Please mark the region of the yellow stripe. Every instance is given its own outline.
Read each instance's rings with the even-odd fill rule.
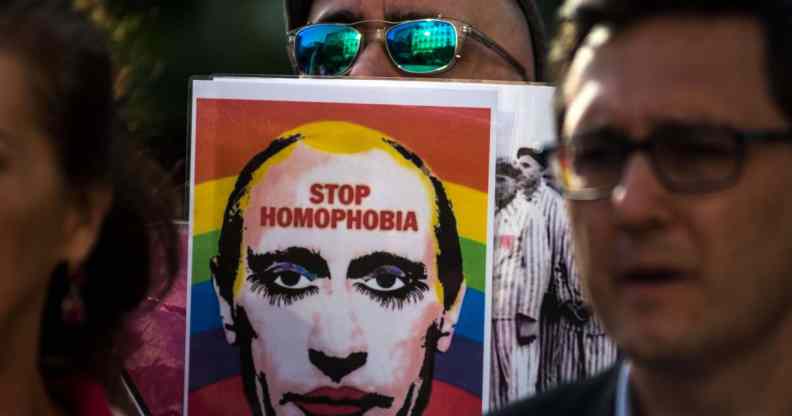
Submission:
[[[487,194],[469,187],[449,182],[444,182],[444,186],[453,206],[454,213],[456,217],[459,236],[482,243],[486,242],[487,225],[486,221],[487,213]]]
[[[452,202],[458,225],[460,236],[472,240],[483,243],[486,239],[486,194],[468,187],[448,182],[443,182],[449,198]],[[221,227],[223,215],[228,198],[233,189],[237,177],[229,177],[221,179],[202,183],[195,188],[195,205],[202,208],[195,212],[193,228],[194,236],[217,230]]]

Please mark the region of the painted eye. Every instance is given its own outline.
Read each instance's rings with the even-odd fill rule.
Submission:
[[[387,265],[385,266],[380,266],[367,276],[363,280],[361,284],[372,290],[380,292],[387,292],[399,290],[405,286],[406,274],[399,268],[395,266]]]
[[[306,276],[302,275],[292,272],[285,272],[277,275],[276,279],[272,282],[275,284],[289,289],[303,289],[308,287],[312,285],[312,282]]]
[[[266,271],[274,277],[272,284],[288,289],[298,290],[307,288],[312,286],[312,284],[316,277],[313,274],[302,267],[291,263],[275,263]]]

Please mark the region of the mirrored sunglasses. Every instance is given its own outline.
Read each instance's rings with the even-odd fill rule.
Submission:
[[[434,74],[449,70],[461,56],[460,51],[467,36],[471,37],[497,53],[518,71],[523,79],[527,79],[525,68],[513,57],[494,41],[468,24],[444,18],[430,18],[397,22],[391,22],[379,20],[368,20],[350,24],[332,23],[321,23],[309,25],[288,32],[289,53],[292,64],[296,72],[302,75],[327,75],[331,76],[344,75],[350,71],[364,44],[364,35],[356,26],[368,23],[379,23],[389,26],[383,32],[381,28],[377,32],[383,39],[390,59],[399,70],[408,74]]]

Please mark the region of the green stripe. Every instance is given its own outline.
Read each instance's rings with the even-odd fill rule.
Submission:
[[[192,284],[199,284],[209,280],[210,276],[209,263],[210,258],[217,254],[218,248],[219,230],[202,234],[194,237],[193,242],[192,271]]]
[[[460,244],[463,257],[463,269],[465,273],[468,288],[483,292],[485,291],[485,272],[486,246],[480,242],[460,237]]]
[[[463,257],[463,269],[465,273],[468,288],[483,292],[485,287],[485,245],[473,240],[460,237],[461,248]],[[195,237],[193,241],[192,274],[192,284],[199,284],[209,280],[210,275],[209,266],[209,259],[218,253],[218,245],[219,231],[213,231]]]

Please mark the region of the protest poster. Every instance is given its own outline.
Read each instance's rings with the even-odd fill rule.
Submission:
[[[585,306],[574,265],[570,234],[560,195],[552,186],[542,148],[554,141],[550,87],[516,84],[370,80],[234,78],[196,80],[192,105],[192,178],[189,234],[190,256],[187,289],[179,285],[155,313],[141,318],[137,325],[149,340],[128,364],[128,381],[143,414],[391,414],[406,409],[425,414],[479,414],[568,381],[588,377],[614,360],[617,353]],[[418,255],[382,256],[422,245],[408,238],[426,229],[420,207],[428,199],[417,190],[428,190],[431,222],[443,217],[440,206],[452,207],[463,274],[458,289],[441,277],[439,254],[422,262],[398,262]],[[418,331],[418,340],[430,340],[434,348],[388,349],[388,345],[406,345],[393,316],[435,298],[432,324],[444,323],[450,330]],[[230,246],[240,247],[232,261],[221,262],[221,242],[231,194],[239,187],[233,218],[244,226]],[[250,267],[248,259],[264,258],[264,273],[234,276],[222,284],[212,284],[216,269]],[[189,309],[184,355],[173,352],[179,338],[161,332],[184,327],[184,305]],[[419,174],[417,184],[398,186],[404,166]],[[320,178],[303,179],[319,159],[327,163]],[[282,169],[283,190],[261,178]],[[406,367],[413,373],[388,387],[376,380],[392,380]],[[249,168],[247,184],[236,183],[255,158],[265,159],[258,168]],[[376,273],[353,273],[353,264],[374,264]],[[445,301],[447,286],[458,293],[459,303]],[[342,275],[348,286],[340,289],[327,283]],[[263,257],[243,251],[244,243],[256,248],[256,241]],[[172,387],[180,368],[184,375],[184,388]],[[435,252],[439,252],[442,233],[431,235]],[[316,327],[336,328],[331,335],[314,334]],[[439,203],[436,180],[449,204]],[[273,230],[280,233],[275,246],[267,236]],[[354,310],[354,297],[369,304]],[[360,155],[378,153],[382,158],[369,160]],[[264,316],[254,321],[246,307]],[[298,306],[327,293],[311,306]],[[185,391],[181,407],[173,400]],[[271,341],[285,338],[289,347]]]
[[[493,116],[498,94],[493,89],[383,81],[218,79],[193,82],[191,246],[185,412],[192,415],[273,414],[481,414],[487,387],[486,337],[488,246],[494,134]]]

